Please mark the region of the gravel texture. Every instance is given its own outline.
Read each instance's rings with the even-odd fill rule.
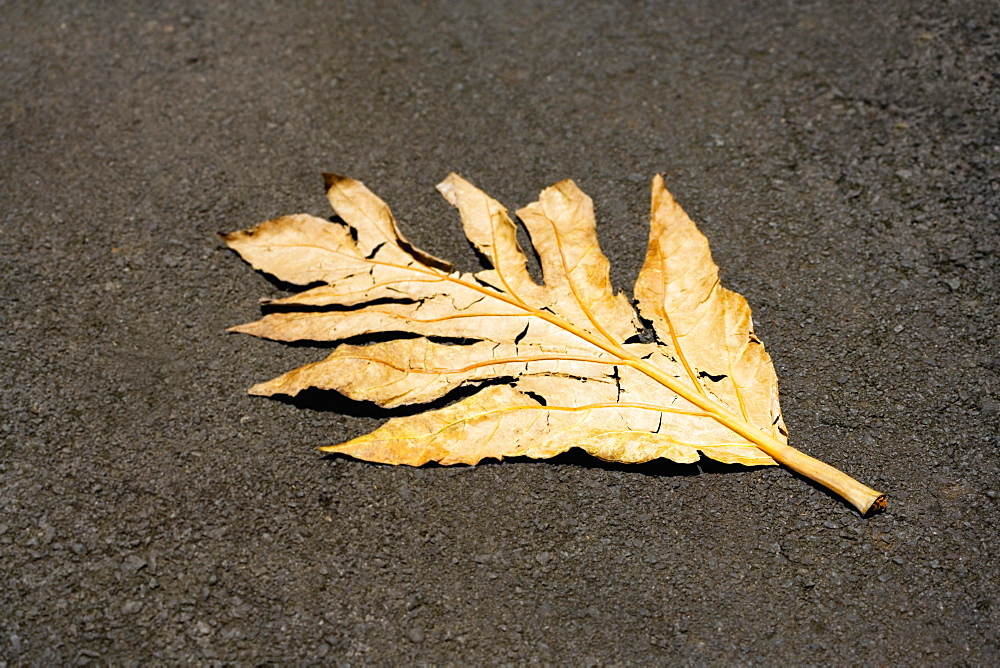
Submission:
[[[995,664],[1000,662],[998,528],[1000,92],[1000,4],[897,0],[867,3],[379,3],[170,3],[4,3],[0,31],[0,297],[0,665],[213,662],[676,664]],[[223,248],[215,234],[295,211],[329,216],[319,172],[335,171],[359,178],[390,203],[411,241],[470,270],[478,266],[453,213],[432,187],[454,169],[514,209],[546,186],[569,176],[594,198],[615,285],[630,288],[644,255],[649,178],[658,171],[708,236],[726,285],[746,295],[778,371],[791,443],[889,494],[888,512],[868,519],[786,470],[673,465],[611,466],[571,454],[550,462],[515,461],[470,467],[395,468],[319,455],[313,448],[370,431],[385,416],[329,396],[298,404],[248,397],[245,388],[323,353],[224,333],[227,326],[256,318],[258,296],[284,294]]]

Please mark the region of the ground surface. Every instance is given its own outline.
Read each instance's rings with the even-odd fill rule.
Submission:
[[[902,1],[837,7],[830,3],[550,3],[442,3],[371,10],[368,3],[233,3],[165,10],[108,3],[4,3],[0,29],[0,285],[0,665],[138,661],[337,662],[774,663],[990,664],[1000,661],[998,526],[998,273],[1000,5]],[[245,395],[248,386],[323,354],[225,333],[225,327],[257,317],[257,297],[282,293],[221,246],[215,235],[293,211],[327,216],[320,171],[358,176],[392,205],[412,241],[471,270],[477,266],[452,213],[432,187],[453,169],[512,207],[527,204],[546,185],[570,176],[594,198],[615,284],[629,289],[644,254],[649,178],[658,171],[709,237],[725,283],[746,296],[777,367],[792,443],[890,494],[888,512],[868,519],[784,470],[657,465],[613,468],[578,457],[455,468],[395,468],[320,456],[312,448],[365,433],[381,418],[331,400],[324,411]]]

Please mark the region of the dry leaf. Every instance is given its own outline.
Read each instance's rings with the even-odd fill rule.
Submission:
[[[454,173],[437,188],[460,213],[466,235],[493,267],[476,273],[454,272],[448,263],[416,249],[403,238],[387,206],[356,179],[327,174],[327,195],[342,223],[304,215],[285,216],[224,238],[253,267],[291,284],[314,287],[282,299],[263,302],[272,310],[260,320],[232,330],[281,341],[336,341],[379,334],[375,343],[337,346],[327,358],[251,388],[253,395],[294,395],[307,388],[328,389],[387,408],[435,401],[462,386],[477,386],[479,391],[442,408],[391,419],[372,433],[322,450],[390,464],[474,464],[487,457],[551,457],[576,446],[603,460],[637,463],[660,457],[691,463],[703,455],[722,462],[750,465],[783,464],[837,492],[864,513],[884,506],[884,496],[837,470],[788,446],[778,402],[777,381],[770,358],[755,334],[745,298],[722,287],[705,238],[665,188],[661,176],[654,178],[649,246],[635,289],[638,315],[624,295],[611,290],[608,261],[598,247],[592,201],[569,179],[544,190],[537,201],[518,211],[541,262],[543,286],[532,280],[512,221],[503,206]],[[647,342],[639,316],[652,325],[657,340]]]

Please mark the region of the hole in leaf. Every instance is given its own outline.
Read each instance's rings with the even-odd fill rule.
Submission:
[[[371,260],[385,244],[385,241],[376,245],[365,258]]]
[[[311,313],[334,312],[345,312],[361,310],[373,306],[385,304],[416,304],[418,300],[407,298],[394,298],[386,297],[352,305],[333,304],[325,305],[317,305],[286,303],[262,302],[261,309],[263,313],[289,313],[294,312]]]
[[[426,337],[430,342],[446,345],[472,345],[481,342],[482,339],[463,337],[431,336]]]
[[[532,391],[524,391],[523,393],[528,396],[535,400],[543,406],[547,406],[547,402],[543,396],[539,394]]]

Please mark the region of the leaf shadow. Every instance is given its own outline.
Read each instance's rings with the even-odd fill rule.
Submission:
[[[691,463],[681,463],[665,458],[660,458],[641,463],[626,463],[602,460],[589,454],[582,449],[575,447],[566,452],[548,459],[534,459],[526,457],[506,458],[505,462],[520,463],[535,463],[638,474],[651,477],[689,477],[707,474],[725,474],[745,472],[768,467],[756,466],[728,465],[702,456],[698,461]],[[488,463],[492,465],[505,463],[491,458]]]
[[[548,459],[533,459],[526,457],[517,457],[509,458],[502,462],[493,459],[488,464],[497,465],[507,462],[524,464],[528,463],[571,467],[592,470],[599,470],[638,474],[653,477],[687,477],[699,475],[699,463],[685,464],[662,458],[639,464],[632,464],[602,460],[591,455],[579,448],[574,447],[566,452]]]
[[[696,462],[688,464],[676,462],[663,458],[635,464],[606,461],[592,456],[581,449],[574,447],[568,451],[550,458],[538,459],[527,457],[510,457],[499,460],[495,458],[485,458],[475,467],[507,466],[513,464],[547,466],[568,467],[629,473],[652,477],[692,477],[709,474],[731,474],[752,471],[771,467],[756,466],[728,465],[703,457]],[[341,453],[325,453],[321,459],[328,461],[362,461]],[[459,464],[455,465],[444,465],[434,462],[430,462],[418,468],[430,469],[463,467],[469,469],[472,465]],[[365,464],[383,467],[392,467],[393,465],[374,462],[364,462]]]
[[[421,338],[418,335],[406,332],[385,332],[360,335],[352,337],[346,337],[341,339],[327,340],[300,339],[292,341],[281,341],[282,345],[292,348],[304,348],[332,350],[342,345],[354,345],[359,346],[404,339]],[[326,410],[321,404],[330,403],[319,398],[310,399],[318,405],[303,405],[302,407],[314,410]],[[351,401],[333,390],[318,390],[311,388],[301,392],[300,395],[315,391],[321,393],[327,392],[332,395]],[[283,400],[283,395],[274,395],[274,399]]]
[[[271,274],[259,269],[254,269],[255,273],[263,278],[275,288],[284,292],[293,293],[302,292],[325,284],[321,281],[316,281],[303,285],[284,281]]]
[[[324,390],[316,388],[309,388],[300,392],[297,396],[275,395],[271,399],[302,409],[360,417],[383,419],[408,416],[442,408],[477,393],[484,386],[480,384],[461,387],[432,402],[389,409],[381,407],[373,402],[352,399],[334,390]]]
[[[830,489],[815,481],[793,470],[786,467],[780,467],[785,471],[790,474],[799,481],[806,484],[818,492],[842,505],[846,509],[854,513],[858,513],[858,509],[845,499]],[[878,511],[870,511],[862,517],[869,518],[878,514]]]

